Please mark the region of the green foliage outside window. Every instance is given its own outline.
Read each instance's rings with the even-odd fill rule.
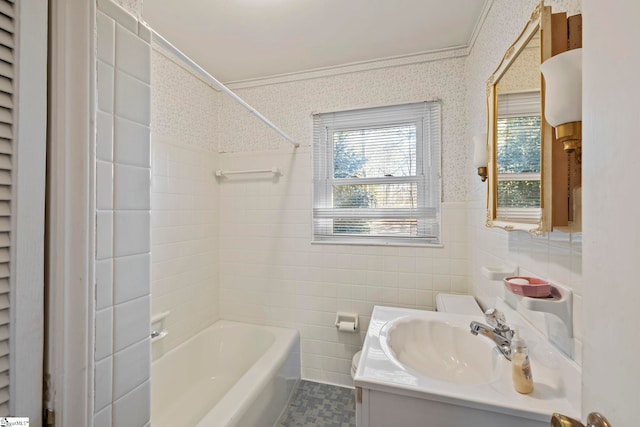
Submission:
[[[541,188],[539,174],[541,170],[540,127],[540,116],[515,117],[501,118],[497,120],[497,157],[498,173],[503,175],[514,174],[514,179],[503,178],[498,181],[498,206],[519,208],[540,207]],[[538,174],[537,179],[517,179],[517,174]]]
[[[339,178],[360,177],[364,177],[364,166],[368,160],[363,156],[358,154],[353,151],[346,148],[340,137],[338,137],[338,141],[334,144],[334,177]],[[375,205],[375,195],[362,186],[350,185],[344,186],[334,186],[333,193],[334,207],[339,208],[367,208]],[[345,220],[336,219],[333,226],[335,234],[369,234],[370,228],[366,220]]]
[[[540,207],[540,180],[535,180],[533,181],[498,181],[498,206],[501,207],[532,208]]]

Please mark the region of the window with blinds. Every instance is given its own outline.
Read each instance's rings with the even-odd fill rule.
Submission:
[[[9,354],[10,288],[9,284],[10,276],[11,207],[12,193],[12,173],[13,119],[14,40],[14,12],[15,6],[13,1],[0,0],[0,416],[9,416]]]
[[[374,108],[314,115],[314,187],[313,242],[379,244],[440,244],[440,144],[441,110],[439,102],[424,102],[395,106]]]
[[[539,91],[531,92],[499,94],[497,125],[497,139],[496,143],[497,153],[497,217],[516,219],[523,221],[539,221],[541,213],[541,139],[540,135],[541,123],[541,104]]]

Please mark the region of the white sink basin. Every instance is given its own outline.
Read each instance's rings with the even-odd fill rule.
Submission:
[[[510,364],[495,347],[495,343],[485,336],[474,336],[469,331],[470,321],[485,322],[482,317],[378,306],[373,310],[355,379],[355,386],[363,389],[363,399],[368,399],[369,408],[379,408],[380,419],[376,425],[422,425],[422,419],[429,420],[430,425],[448,426],[487,425],[499,427],[525,426],[548,427],[552,412],[560,412],[575,418],[580,418],[580,367],[547,342],[546,337],[531,328],[521,316],[498,299],[495,307],[504,312],[510,323],[518,328],[529,346],[535,391],[525,396],[514,390]],[[393,407],[404,413],[417,415],[419,422],[402,423],[382,417],[389,408],[381,403],[383,398],[394,402]],[[461,422],[463,412],[472,422]],[[387,416],[398,415],[392,411]]]
[[[496,380],[500,373],[500,366],[507,361],[499,352],[495,351],[495,344],[485,338],[472,335],[469,331],[469,327],[460,327],[443,320],[433,319],[427,319],[420,317],[405,317],[390,322],[384,327],[382,332],[386,337],[386,345],[382,347],[389,355],[403,365],[433,379],[450,383],[469,385],[490,383]]]

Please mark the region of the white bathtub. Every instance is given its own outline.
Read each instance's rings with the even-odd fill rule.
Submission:
[[[219,321],[152,363],[151,392],[151,418],[153,427],[272,427],[283,411],[300,377],[300,350],[299,333],[295,330],[246,324],[228,321]]]

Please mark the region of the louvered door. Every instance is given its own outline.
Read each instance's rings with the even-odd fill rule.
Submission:
[[[14,12],[15,6],[13,1],[0,0],[0,415],[4,416],[9,415],[9,383],[10,359],[9,354],[11,347],[9,340],[10,332],[10,262],[12,181],[13,124],[14,110]]]
[[[41,423],[43,370],[44,293],[44,210],[46,173],[47,59],[47,2],[40,0],[0,0],[0,416],[29,417],[34,426]]]

